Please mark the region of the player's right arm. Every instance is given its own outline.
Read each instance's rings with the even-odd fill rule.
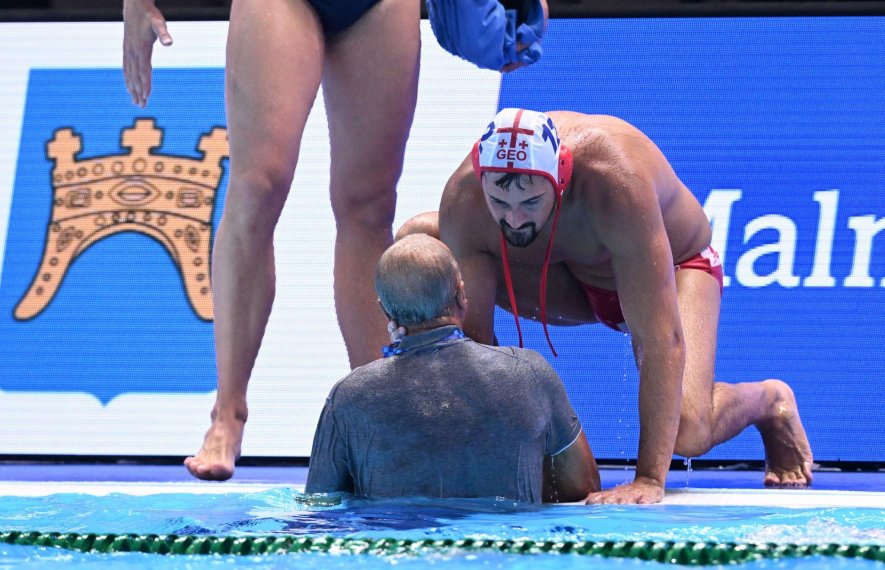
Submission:
[[[480,183],[473,173],[469,160],[464,162],[448,181],[441,201],[439,215],[439,228],[440,238],[450,249],[458,262],[465,285],[467,300],[467,311],[464,322],[464,333],[475,341],[485,344],[494,344],[494,314],[497,286],[497,265],[501,262],[488,248],[488,230],[497,231],[482,195]]]
[[[144,108],[151,91],[151,81],[152,67],[151,60],[154,41],[158,39],[163,46],[170,46],[173,41],[167,30],[165,17],[154,5],[154,0],[124,0],[123,7],[124,24],[123,61],[125,83],[134,104]]]

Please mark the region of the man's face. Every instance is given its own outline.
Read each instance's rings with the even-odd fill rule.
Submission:
[[[482,176],[482,185],[487,205],[494,220],[501,226],[505,239],[512,245],[518,247],[526,247],[534,241],[552,214],[555,203],[553,185],[544,176],[533,176],[530,181],[523,177],[519,186],[515,180],[505,190],[494,183],[504,175],[497,173],[487,173]]]

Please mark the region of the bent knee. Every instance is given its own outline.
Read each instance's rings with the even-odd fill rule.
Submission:
[[[709,422],[703,420],[698,415],[683,414],[680,418],[680,422],[674,449],[675,453],[684,457],[698,457],[707,453],[713,446]]]
[[[404,223],[396,233],[395,237],[395,241],[409,235],[424,234],[439,239],[438,212],[434,211],[419,214],[411,218]]]

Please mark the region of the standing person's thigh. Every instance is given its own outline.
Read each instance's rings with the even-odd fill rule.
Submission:
[[[676,271],[676,280],[679,311],[686,347],[686,357],[683,386],[682,422],[698,422],[704,430],[708,430],[713,408],[713,398],[714,372],[721,301],[720,285],[716,279],[703,271],[692,269],[681,269]]]
[[[265,205],[281,208],[293,176],[304,127],[321,81],[324,56],[324,36],[315,12],[304,0],[234,0],[231,9],[226,65],[226,100],[230,143],[232,180],[227,201],[276,199],[280,202]]]
[[[349,28],[327,41],[327,61],[323,79],[323,93],[328,116],[332,157],[331,185],[333,205],[339,215],[343,211],[352,216],[367,204],[365,216],[375,216],[378,212],[372,205],[381,206],[391,220],[349,220],[371,224],[391,224],[395,199],[394,188],[401,172],[406,144],[416,102],[420,51],[420,3],[413,0],[381,0]]]

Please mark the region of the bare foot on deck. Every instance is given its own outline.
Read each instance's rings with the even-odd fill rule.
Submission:
[[[780,380],[768,380],[764,382],[771,395],[772,406],[769,418],[757,424],[764,444],[766,459],[766,467],[764,485],[768,487],[791,488],[803,488],[809,486],[812,481],[811,468],[813,461],[810,445],[801,422],[795,397],[791,388]]]
[[[228,479],[233,475],[235,462],[239,459],[244,423],[237,420],[225,421],[215,420],[205,435],[203,445],[199,452],[195,456],[187,457],[184,461],[184,465],[194,477],[205,480],[223,481]]]

